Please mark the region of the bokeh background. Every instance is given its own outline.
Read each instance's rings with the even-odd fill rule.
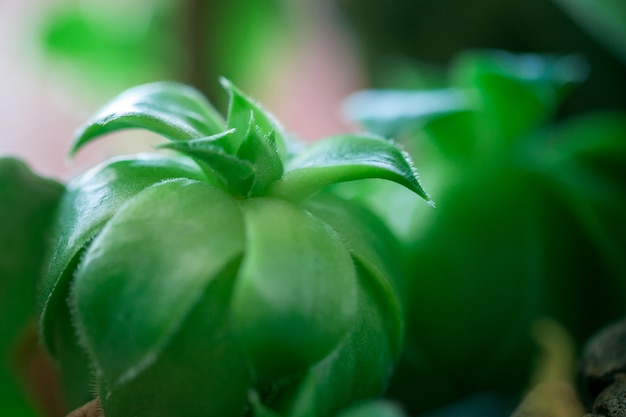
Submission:
[[[97,108],[120,91],[135,84],[164,79],[182,80],[203,90],[218,106],[226,102],[216,78],[223,75],[229,78],[267,106],[293,133],[309,141],[353,127],[340,114],[341,101],[351,92],[368,87],[404,88],[431,87],[441,84],[447,63],[461,51],[476,48],[496,48],[522,52],[581,53],[588,59],[591,69],[588,82],[576,89],[559,110],[563,113],[626,105],[626,81],[623,27],[610,21],[612,15],[624,14],[621,0],[601,2],[596,13],[580,10],[576,0],[531,0],[525,1],[461,0],[335,0],[261,0],[257,1],[161,0],[5,0],[0,3],[0,123],[3,129],[0,153],[18,155],[30,161],[39,172],[66,179],[82,169],[81,162],[113,152],[133,150],[125,139],[116,140],[112,152],[96,145],[71,165],[64,159],[74,130]],[[604,5],[614,7],[603,12]]]

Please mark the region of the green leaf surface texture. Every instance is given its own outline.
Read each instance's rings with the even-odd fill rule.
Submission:
[[[184,321],[152,364],[139,374],[120,385],[113,385],[100,381],[99,392],[103,408],[107,416],[135,416],[168,417],[175,416],[188,417],[203,416],[240,417],[246,408],[246,398],[251,388],[249,369],[231,329],[229,304],[233,285],[233,279],[240,262],[238,258],[210,281],[191,310],[187,314]]]
[[[403,296],[406,283],[402,281],[406,273],[402,269],[404,254],[396,238],[379,218],[356,202],[347,202],[328,193],[321,193],[304,203],[307,210],[330,225],[341,237],[353,257],[368,273],[361,276],[360,280],[373,279],[372,286],[378,288],[374,292],[379,298],[379,302],[386,321],[386,326],[393,350],[397,355],[401,350],[404,332],[404,315]]]
[[[275,147],[275,131],[271,131],[267,137],[263,137],[261,131],[255,128],[254,119],[251,119],[249,130],[237,153],[240,158],[251,163],[255,172],[254,177],[255,181],[249,192],[249,196],[263,195],[270,185],[281,178],[284,170],[283,164]]]
[[[243,253],[244,245],[243,218],[235,200],[223,192],[199,182],[184,180],[173,180],[158,184],[143,191],[116,213],[88,249],[77,272],[73,292],[79,331],[94,359],[97,370],[110,385],[115,386],[131,379],[159,355],[161,349],[176,330],[212,279]],[[210,204],[211,210],[197,210]]]
[[[339,182],[350,181],[372,178],[379,178],[389,180],[401,184],[427,200],[431,199],[420,185],[417,174],[411,160],[405,152],[397,146],[381,137],[361,134],[346,134],[325,139],[315,143],[296,157],[289,161],[286,167],[284,176],[268,192],[272,194],[295,199],[302,198],[320,190],[326,186]]]
[[[142,128],[164,136],[171,140],[182,140],[210,136],[225,130],[225,123],[222,117],[200,93],[190,87],[176,83],[161,82],[143,85],[129,89],[114,99],[80,129],[76,134],[77,138],[71,150],[71,154],[76,153],[84,145],[101,135],[119,130],[131,128]]]
[[[233,297],[233,318],[236,331],[252,361],[257,377],[261,382],[297,374],[325,356],[336,346],[353,324],[356,311],[356,299],[357,283],[353,263],[339,236],[325,224],[303,210],[284,200],[265,198],[244,200],[243,208],[246,225],[247,247]]]
[[[196,165],[183,159],[150,155],[144,155],[132,158],[122,157],[100,164],[68,184],[67,189],[60,201],[55,229],[55,244],[52,250],[49,268],[39,287],[38,307],[41,317],[40,323],[44,344],[50,352],[54,353],[54,344],[51,339],[52,321],[57,310],[67,295],[68,284],[73,275],[72,264],[78,261],[78,256],[87,243],[96,236],[112,215],[116,213],[123,204],[142,190],[154,184],[168,179],[181,177],[195,179],[203,179],[204,175]]]
[[[381,395],[385,387],[393,368],[395,354],[392,347],[393,342],[387,338],[382,311],[386,306],[379,303],[378,288],[371,285],[372,281],[366,278],[358,288],[358,309],[356,323],[349,334],[336,349],[321,362],[309,369],[303,377],[289,384],[270,402],[270,406],[278,411],[280,415],[291,417],[308,417],[333,415],[352,402]],[[361,278],[368,273],[357,266]]]

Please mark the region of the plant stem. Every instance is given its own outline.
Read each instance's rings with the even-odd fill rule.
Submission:
[[[213,2],[202,0],[188,0],[182,4],[181,21],[181,35],[182,45],[185,49],[185,54],[187,65],[185,76],[185,82],[195,87],[212,100],[215,92],[208,81],[209,73],[209,48],[207,44],[207,28],[211,26],[207,20],[211,15],[209,12],[212,6]]]

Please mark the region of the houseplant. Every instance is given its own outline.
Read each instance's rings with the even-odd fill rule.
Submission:
[[[158,83],[136,87],[118,96],[80,130],[72,154],[99,135],[135,126],[157,132],[171,141],[159,147],[177,154],[121,157],[104,162],[68,184],[59,206],[49,266],[41,284],[39,302],[40,334],[45,347],[58,363],[68,400],[73,408],[93,398],[93,384],[107,417],[130,415],[253,415],[316,416],[333,415],[356,400],[378,395],[385,385],[403,341],[402,267],[394,235],[365,208],[323,190],[332,183],[378,177],[396,182],[427,199],[408,156],[394,144],[373,135],[342,135],[323,140],[301,151],[261,107],[226,80],[222,81],[231,98],[226,120],[196,91],[180,84]]]

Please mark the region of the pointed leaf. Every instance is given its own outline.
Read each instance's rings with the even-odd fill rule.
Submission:
[[[354,266],[340,238],[325,224],[305,211],[283,200],[263,198],[243,200],[244,213],[246,224],[247,248],[232,300],[232,307],[234,328],[246,351],[256,372],[257,379],[263,383],[301,372],[333,350],[353,325],[356,308],[356,280]]]
[[[188,156],[196,161],[202,168],[209,178],[217,178],[219,181],[213,184],[234,194],[240,196],[247,196],[249,193],[255,181],[255,170],[251,163],[229,153],[227,149],[228,144],[232,139],[235,133],[235,129],[232,129],[211,137],[192,140],[167,143],[159,146],[159,148],[164,148],[178,151]]]
[[[270,188],[268,193],[290,199],[300,199],[308,196],[329,185],[340,182],[371,178],[386,179],[401,184],[430,202],[430,198],[421,186],[416,172],[408,154],[391,142],[376,136],[354,134],[331,137],[316,143],[289,162],[282,179],[277,182]]]
[[[283,173],[283,165],[279,155],[275,147],[275,131],[271,131],[267,137],[263,137],[261,132],[257,129],[253,116],[249,123],[248,131],[240,147],[237,152],[237,156],[243,160],[248,161],[254,167],[254,185],[249,195],[255,196],[263,194],[270,185],[281,177]]]
[[[56,232],[50,265],[39,289],[38,306],[40,314],[40,326],[44,344],[50,352],[54,353],[53,331],[57,310],[67,295],[69,282],[73,275],[73,268],[78,259],[79,254],[86,244],[97,235],[103,226],[120,207],[140,191],[154,184],[168,179],[181,177],[203,180],[205,177],[197,166],[186,159],[149,155],[144,155],[133,158],[117,158],[106,162],[92,169],[68,184],[67,189],[60,203],[56,228]]]
[[[88,249],[77,272],[74,289],[78,331],[94,360],[97,369],[111,387],[131,380],[157,359],[167,342],[183,324],[183,320],[198,301],[211,281],[242,254],[244,243],[243,219],[236,201],[223,191],[200,182],[179,179],[160,183],[143,191],[125,205],[114,215]]]
[[[227,127],[237,129],[237,137],[233,140],[231,151],[235,154],[245,138],[251,115],[254,119],[263,137],[267,137],[274,131],[274,139],[276,143],[276,148],[283,160],[286,156],[285,132],[279,122],[258,103],[246,95],[227,79],[221,77],[220,81],[225,90],[230,94],[230,101],[227,120]]]
[[[134,87],[124,92],[114,99],[100,111],[77,132],[76,140],[71,150],[71,155],[75,154],[84,145],[97,137],[107,133],[123,129],[134,128],[143,128],[172,140],[185,140],[213,135],[225,130],[225,123],[219,114],[199,92],[182,84],[161,82]]]

